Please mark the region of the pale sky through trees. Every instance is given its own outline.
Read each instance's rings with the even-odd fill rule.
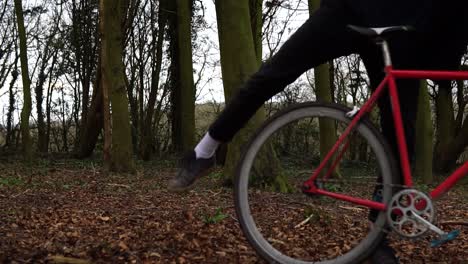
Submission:
[[[214,2],[210,0],[204,0],[203,4],[205,8],[205,19],[209,27],[198,33],[200,40],[206,39],[201,45],[201,52],[193,52],[194,68],[194,79],[197,80],[201,67],[201,63],[195,62],[202,59],[204,55],[207,55],[207,62],[197,89],[197,103],[202,103],[212,101],[223,102],[224,98],[219,57],[219,47]],[[268,32],[263,41],[263,58],[266,59],[278,49],[281,45],[308,17],[307,1],[303,0],[294,0],[290,1],[290,7],[281,7],[275,15],[272,23],[274,30]],[[34,18],[32,23],[29,23],[28,18],[25,22],[27,31],[31,31],[31,28],[39,26],[43,35],[49,26],[48,20],[55,1],[39,0],[28,0],[23,2],[24,10],[41,4],[46,2],[45,8],[49,11],[41,16],[40,20]],[[31,75],[35,74],[34,70],[38,54],[36,46],[36,39],[28,35],[28,56]],[[8,105],[8,87],[10,79],[5,82],[4,87],[0,87],[0,108],[2,113],[6,113]],[[16,96],[17,108],[22,109],[22,85],[20,77],[15,83],[15,87],[18,88]],[[63,88],[72,91],[65,77],[60,77],[56,85],[58,89]],[[30,76],[33,90],[37,76]],[[68,20],[68,12],[64,12],[61,19]],[[67,92],[66,100],[71,100],[72,96],[72,92]],[[58,99],[59,94],[57,92],[53,95],[54,100]],[[32,115],[34,119],[36,109],[33,107]],[[35,104],[34,91],[33,93],[33,105]],[[270,39],[270,46],[267,42],[266,38]],[[15,123],[19,117],[15,115]],[[285,31],[281,35],[280,31]]]
[[[213,62],[213,68],[208,70],[207,75],[213,75],[213,80],[204,87],[197,87],[202,90],[197,91],[197,103],[215,100],[215,101],[220,102],[224,101],[224,97],[222,85],[220,62],[219,61],[219,50],[217,30],[215,6],[213,1],[202,1],[206,9],[205,14],[205,18],[208,24],[212,26],[199,34],[207,36],[214,45],[209,51],[210,56],[209,60]],[[274,42],[279,41],[280,45],[278,46],[274,45],[277,50],[298,27],[307,20],[309,14],[307,1],[303,0],[293,1],[289,1],[294,9],[297,9],[297,12],[288,8],[280,8],[278,13],[275,15],[274,20],[281,26],[282,23],[288,23],[283,33],[280,38],[270,33],[270,37]],[[263,47],[263,58],[266,59],[272,55],[264,36]],[[195,64],[194,68],[199,70],[199,65]],[[278,34],[278,29],[273,31],[274,33]],[[206,76],[206,78],[211,78],[210,76]]]
[[[217,26],[215,7],[212,0],[201,1],[205,9],[204,18],[208,26],[197,32],[197,44],[198,48],[193,50],[194,72],[194,81],[198,80],[196,98],[196,104],[215,101],[224,103],[224,93],[221,72]],[[292,0],[284,2],[282,7],[279,7],[277,11],[263,28],[263,59],[265,60],[272,56],[281,46],[307,19],[309,15],[307,0]],[[49,11],[42,15],[39,24],[38,18],[26,20],[27,31],[37,31],[37,27],[41,28],[40,33],[43,39],[50,25],[50,18],[56,2],[48,0],[23,1],[25,10],[41,3],[46,3],[45,8]],[[37,81],[37,66],[38,50],[37,37],[33,37],[34,33],[30,33],[28,37],[28,53],[31,78],[33,89]],[[74,82],[71,73],[61,76],[57,80],[56,89],[53,95],[53,102],[59,99],[61,89],[65,89],[65,99],[71,108],[73,95],[73,90],[70,84]],[[313,71],[309,71],[292,84],[295,88],[300,87],[304,93],[308,93],[310,100],[314,98],[309,84],[313,77]],[[0,122],[4,125],[8,106],[8,87],[10,80],[8,79],[0,90],[0,108],[4,117]],[[20,77],[15,84],[16,92],[16,109],[22,109],[22,85]],[[70,21],[69,10],[64,10],[61,21]],[[33,107],[31,120],[34,122],[36,115],[36,107]],[[161,72],[161,79],[165,80],[167,69]],[[18,121],[18,111],[14,111],[14,123]],[[35,106],[35,95],[33,91],[33,106]],[[201,69],[206,56],[206,61],[203,71]],[[167,62],[167,53],[163,58]],[[53,113],[52,120],[57,118]],[[266,12],[265,4],[263,12]]]

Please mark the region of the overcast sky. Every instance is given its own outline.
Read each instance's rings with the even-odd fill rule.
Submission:
[[[202,49],[208,56],[208,66],[205,70],[197,92],[197,103],[201,103],[216,100],[214,101],[220,102],[224,101],[224,97],[220,64],[220,60],[215,8],[213,0],[204,0],[203,4],[205,8],[205,18],[210,27],[199,34],[207,38],[208,42],[202,42]],[[279,12],[275,15],[275,21],[281,25],[288,19],[288,25],[280,40],[275,34],[270,39],[277,40],[282,43],[308,18],[307,4],[307,0],[292,0],[286,2],[295,3],[293,7],[300,10],[294,12],[287,8],[280,8]],[[4,113],[6,113],[8,104],[8,94],[6,88],[10,82],[8,80],[4,87],[0,89],[0,110],[5,119]],[[22,106],[21,79],[20,77],[15,84],[20,88],[17,94],[17,105],[20,110]],[[37,5],[43,0],[29,0],[23,2],[24,8]],[[271,56],[268,46],[264,42],[264,58]],[[29,59],[30,64],[34,63],[35,59],[31,57],[36,55],[32,51]],[[201,65],[195,63],[194,67],[197,72]],[[200,54],[194,54],[194,61],[197,61],[196,55],[200,56]],[[33,105],[33,116],[35,116],[35,106]],[[6,121],[1,119],[0,123],[4,123]],[[35,105],[34,94],[33,94],[33,103]],[[199,78],[195,73],[195,79]],[[28,47],[32,50],[34,47]],[[59,96],[56,93],[54,97]],[[18,110],[15,114],[19,114]],[[32,87],[35,87],[33,82]]]
[[[212,72],[215,76],[212,81],[205,85],[203,83],[200,88],[199,95],[197,99],[197,103],[215,100],[218,101],[224,101],[224,97],[222,85],[221,72],[219,61],[219,48],[218,46],[211,48],[209,54],[212,56],[208,59],[216,66],[207,73],[205,77],[209,79]],[[284,43],[287,39],[308,17],[307,0],[302,0],[298,1],[288,1],[295,4],[293,7],[299,10],[294,12],[286,8],[281,8],[274,18],[280,23],[289,18],[288,26],[279,42]],[[218,45],[219,40],[218,39],[216,23],[216,15],[214,1],[205,1],[203,3],[206,9],[205,18],[209,25],[213,25],[211,29],[208,29],[200,34],[205,35],[216,45]],[[271,56],[267,44],[264,42],[263,53],[264,58]],[[193,67],[197,68],[197,64]]]

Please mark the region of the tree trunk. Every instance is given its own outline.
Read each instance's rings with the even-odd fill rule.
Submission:
[[[44,49],[43,56],[39,72],[38,81],[35,88],[36,100],[37,121],[38,135],[38,151],[43,153],[47,153],[46,136],[46,130],[44,118],[44,114],[42,105],[43,99],[43,87],[47,77],[45,73],[46,68],[48,60],[49,46],[49,40],[45,45]]]
[[[141,135],[143,129],[144,111],[144,99],[145,75],[145,66],[146,66],[143,61],[143,58],[140,58],[139,65],[139,72],[138,77],[139,85],[135,86],[137,94],[135,99],[134,97],[137,107],[136,111],[137,117],[133,121],[135,122],[133,126],[136,128],[136,133],[137,135]],[[138,144],[138,142],[135,143]],[[142,52],[143,54],[143,49]]]
[[[28,161],[31,161],[32,157],[32,143],[30,134],[29,121],[32,105],[29,74],[28,65],[26,36],[23,13],[22,4],[21,0],[15,0],[15,11],[17,19],[18,29],[18,33],[20,45],[20,55],[22,76],[23,86],[23,108],[21,114],[21,124],[22,146],[24,158]]]
[[[427,81],[421,81],[421,85],[419,93],[418,110],[416,124],[416,133],[417,135],[415,145],[415,175],[425,183],[428,184],[432,183],[433,179],[432,175],[433,135],[432,119],[430,99],[427,89]]]
[[[263,56],[262,30],[263,24],[263,0],[249,0],[249,4],[250,22],[252,33],[253,41],[253,45],[254,45],[257,64],[258,66],[261,65]],[[227,153],[228,149],[228,145],[223,143],[217,150],[216,157],[217,163],[224,166],[226,161]]]
[[[144,160],[149,160],[152,153],[152,149],[154,144],[153,139],[153,129],[152,123],[154,114],[154,110],[157,98],[157,92],[159,88],[160,76],[162,61],[163,45],[164,35],[166,24],[166,20],[167,18],[162,5],[165,1],[160,1],[160,5],[158,14],[158,28],[156,48],[156,58],[155,56],[156,63],[152,70],[151,87],[146,112],[142,134],[140,141],[140,146],[139,151],[140,157]]]
[[[92,154],[95,147],[100,134],[103,127],[103,101],[102,80],[101,68],[99,67],[96,75],[96,79],[94,82],[94,87],[91,102],[87,116],[86,121],[82,126],[79,148],[76,154],[77,158],[81,158],[80,159],[88,157]],[[99,59],[99,65],[101,65],[101,59]]]
[[[216,9],[221,56],[221,62],[225,100],[228,102],[237,89],[258,69],[258,58],[255,52],[249,8],[249,0],[216,0]],[[257,112],[251,119],[246,126],[238,132],[229,145],[224,171],[226,181],[231,182],[235,173],[235,166],[240,157],[242,147],[253,133],[261,124],[265,119],[265,114],[263,106]],[[289,187],[283,176],[281,168],[273,148],[269,148],[268,150],[258,154],[257,162],[254,169],[258,173],[254,176],[263,178],[265,182],[273,188],[282,191],[288,191]]]
[[[66,117],[66,103],[64,93],[64,89],[62,89],[61,92],[61,104],[62,110],[61,108],[62,122],[61,133],[63,146],[62,148],[62,152],[68,152],[68,127]]]
[[[448,87],[439,87],[439,90],[436,96],[436,109],[437,125],[436,123],[437,131],[437,136],[435,148],[434,153],[434,169],[439,172],[442,172],[447,170],[446,166],[440,161],[445,160],[444,154],[445,155],[451,142],[455,136],[455,124],[453,106],[452,96],[451,89],[449,89],[449,83],[441,83],[441,86],[445,85]]]
[[[358,160],[362,162],[368,162],[369,158],[368,151],[368,145],[366,141],[361,138],[361,141],[359,147]]]
[[[75,152],[80,154],[82,145],[81,140],[85,138],[86,129],[88,122],[87,118],[93,114],[89,114],[90,106],[90,89],[93,77],[97,78],[94,73],[98,72],[98,66],[97,59],[100,57],[98,49],[99,44],[98,16],[94,11],[98,6],[98,1],[83,1],[71,0],[71,18],[72,26],[70,35],[71,39],[70,43],[74,58],[70,63],[72,65],[74,72],[77,76],[82,88],[81,99],[75,99],[77,103],[81,102],[81,111],[79,125],[76,129],[78,139],[75,143]],[[80,106],[76,105],[78,109]]]
[[[437,125],[437,137],[434,155],[434,161],[433,163],[435,171],[440,172],[447,172],[456,167],[456,163],[458,158],[468,145],[468,117],[465,117],[463,123],[463,113],[460,117],[460,113],[455,119],[454,114],[453,100],[449,82],[440,85],[446,84],[446,87],[440,87],[436,99]],[[458,98],[459,107],[464,107],[464,105],[460,103],[462,99]],[[459,88],[464,88],[462,82],[458,82]],[[456,96],[460,96],[459,92]]]
[[[45,145],[49,146],[50,141],[51,129],[51,107],[53,91],[53,85],[51,81],[52,75],[50,75],[48,89],[47,88],[46,103],[46,141]]]
[[[129,111],[128,108],[128,99],[126,95],[123,58],[123,47],[122,24],[123,12],[122,8],[123,4],[123,0],[100,0],[100,5],[102,29],[101,34],[102,39],[101,44],[102,46],[101,51],[102,53],[101,66],[103,86],[107,86],[109,90],[109,97],[111,106],[112,132],[111,162],[110,167],[111,171],[126,172],[135,172],[133,158]]]
[[[250,18],[252,31],[253,39],[257,61],[257,63],[259,66],[262,62],[262,25],[263,27],[262,14],[263,0],[249,0],[250,14]]]
[[[193,148],[194,144],[195,128],[195,87],[193,77],[192,46],[191,48],[191,33],[192,1],[182,0],[175,0],[175,7],[176,11],[175,34],[172,42],[173,48],[173,71],[174,75],[172,76],[173,86],[172,102],[173,106],[172,118],[173,124],[172,130],[173,136],[173,143],[174,147],[177,152],[184,152]]]
[[[111,117],[110,111],[109,90],[110,90],[108,82],[104,81],[106,77],[101,78],[102,95],[103,117],[103,161],[104,167],[106,171],[110,171],[112,168],[111,150],[112,146]],[[103,59],[106,55],[101,55]],[[101,66],[102,73],[103,71]]]
[[[465,109],[468,104],[468,97],[465,98],[464,91],[464,90],[468,88],[468,87],[465,87],[464,82],[463,80],[458,80],[457,82],[456,80],[457,88],[457,102],[458,110],[456,116],[455,126],[458,131],[460,130],[463,125],[463,119],[465,111]]]
[[[128,99],[129,101],[130,114],[131,120],[132,140],[133,144],[138,144],[138,138],[137,140],[139,126],[138,123],[139,118],[138,115],[138,106],[137,99],[134,97],[133,92],[135,85],[135,79],[136,79],[135,75],[135,70],[136,66],[133,66],[131,76],[130,79],[126,76],[125,81]]]
[[[462,126],[458,132],[456,136],[450,143],[447,147],[443,159],[440,160],[440,167],[446,172],[455,167],[457,160],[466,148],[468,145],[468,118],[466,116]]]
[[[317,100],[324,102],[332,102],[332,95],[330,81],[330,68],[328,62],[319,66],[315,67],[314,71],[316,91]],[[336,130],[333,120],[327,120],[319,119],[320,143],[320,150],[321,160],[323,160],[333,146],[337,140],[336,134]],[[319,0],[309,0],[309,13],[311,14],[319,8],[320,2]],[[339,168],[337,167],[333,175],[337,177]],[[331,159],[329,163],[330,165],[333,163]],[[327,169],[322,172],[326,173]]]
[[[16,65],[17,61],[15,63],[15,67],[11,74],[11,79],[9,87],[9,106],[7,116],[7,125],[6,144],[7,148],[11,148],[11,144],[13,137],[14,139],[13,120],[13,115],[15,108],[15,94],[13,90],[14,86],[15,83],[18,77],[18,73]]]

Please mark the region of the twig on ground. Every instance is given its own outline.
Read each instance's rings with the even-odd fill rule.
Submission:
[[[229,213],[230,218],[231,218],[237,222],[238,222],[238,219],[233,216],[230,214]]]
[[[116,184],[110,183],[106,185],[109,185],[107,186],[121,187],[129,189],[132,188],[128,185],[122,184]]]
[[[310,220],[314,215],[315,214],[311,214],[311,215],[301,222],[294,227],[297,228],[298,228],[310,221]]]
[[[52,263],[65,264],[87,264],[91,263],[90,261],[81,259],[74,258],[61,256],[52,256],[47,259]]]
[[[468,222],[466,221],[445,221],[443,222],[438,223],[441,225],[464,225],[468,226]]]
[[[364,210],[363,208],[355,207],[344,206],[340,206],[338,207],[344,209],[348,210],[359,211],[364,211]]]
[[[25,194],[30,191],[30,189],[26,189],[26,190],[20,193],[13,196],[11,197],[16,198],[24,194]]]

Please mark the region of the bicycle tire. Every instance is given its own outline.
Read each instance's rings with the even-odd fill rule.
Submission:
[[[313,117],[328,118],[348,124],[351,120],[346,115],[351,109],[337,104],[309,102],[296,105],[280,111],[271,118],[259,129],[246,146],[237,167],[237,173],[234,184],[235,207],[241,228],[249,243],[262,258],[272,263],[358,263],[370,255],[383,237],[386,224],[385,212],[379,212],[373,228],[369,230],[369,234],[354,248],[343,255],[333,259],[310,262],[288,256],[279,251],[260,233],[252,216],[249,203],[249,177],[255,157],[262,146],[274,132],[289,124],[302,118]],[[381,168],[382,186],[382,200],[386,203],[390,202],[393,192],[392,187],[399,184],[395,159],[388,144],[382,135],[365,116],[357,126],[355,131],[365,138],[376,155],[378,164]]]

